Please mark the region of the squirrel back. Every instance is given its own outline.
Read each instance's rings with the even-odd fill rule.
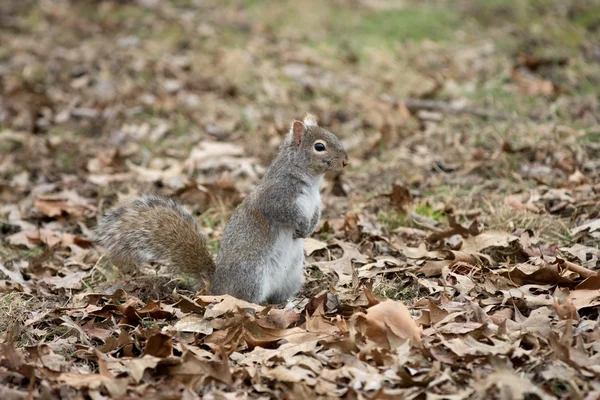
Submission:
[[[206,247],[206,243],[192,215],[172,200],[153,196],[148,196],[122,204],[108,213],[96,229],[96,242],[107,249],[113,263],[125,266],[163,260],[177,272],[193,275],[210,282],[211,293],[215,295],[227,294],[254,303],[281,303],[299,291],[303,283],[304,239],[316,229],[321,213],[320,185],[326,172],[340,170],[347,165],[348,157],[339,139],[332,133],[318,126],[314,117],[308,114],[303,121],[293,121],[288,135],[282,143],[277,156],[267,170],[262,180],[235,210],[224,231],[216,265]]]
[[[211,275],[215,268],[214,261],[206,246],[206,240],[200,231],[195,219],[185,208],[168,198],[164,197],[147,195],[140,198],[124,202],[109,211],[103,218],[94,231],[96,242],[106,249],[112,262],[124,267],[139,265],[153,261],[164,261],[182,273],[191,276],[200,283],[204,280],[209,281]]]

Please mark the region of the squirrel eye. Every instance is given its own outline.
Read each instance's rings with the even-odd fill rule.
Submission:
[[[324,151],[326,147],[324,146],[326,145],[320,142],[318,142],[314,144],[314,146],[315,150],[319,152]]]

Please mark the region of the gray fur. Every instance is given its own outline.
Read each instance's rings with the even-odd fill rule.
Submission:
[[[312,183],[328,170],[341,168],[347,156],[341,144],[335,135],[321,128],[308,126],[300,147],[294,145],[290,134],[282,144],[277,156],[256,188],[235,211],[224,232],[219,253],[216,260],[216,269],[212,281],[212,287],[215,294],[226,293],[257,303],[266,301],[279,303],[294,295],[301,287],[303,280],[302,270],[293,269],[276,294],[266,294],[261,290],[269,279],[268,272],[265,268],[266,261],[272,256],[277,237],[282,229],[291,229],[294,233],[294,240],[300,240],[309,236],[317,226],[320,216],[320,209],[316,210],[310,221],[297,206],[296,201],[302,191],[309,188]],[[316,139],[325,139],[331,155],[323,160],[316,160],[313,154],[313,144]],[[303,255],[299,263],[303,262]]]

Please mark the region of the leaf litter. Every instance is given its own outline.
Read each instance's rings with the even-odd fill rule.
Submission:
[[[598,105],[579,82],[599,80],[598,63],[588,62],[596,41],[581,43],[581,54],[556,57],[527,54],[539,34],[515,23],[521,33],[518,51],[511,54],[491,42],[505,33],[492,26],[468,27],[450,41],[399,41],[391,48],[326,41],[345,27],[338,22],[288,30],[281,21],[291,12],[281,6],[217,4],[213,2],[105,2],[9,3],[0,6],[5,53],[0,58],[0,316],[0,393],[10,398],[121,398],[125,397],[457,399],[468,398],[598,398],[600,369],[599,184]],[[189,283],[155,264],[137,272],[116,270],[93,244],[91,230],[105,210],[122,198],[151,192],[172,196],[195,213],[214,252],[229,215],[260,178],[292,120],[309,110],[342,138],[351,155],[351,167],[324,182],[324,215],[315,235],[305,242],[307,284],[299,295],[284,305],[253,305],[231,297],[192,292]],[[334,20],[334,12],[345,12],[354,37],[366,30],[351,9],[312,2],[307,6],[292,6],[297,14]],[[356,6],[372,18],[405,15],[385,2],[364,1]],[[469,13],[469,3],[459,2],[459,11]],[[516,114],[504,100],[517,104]]]

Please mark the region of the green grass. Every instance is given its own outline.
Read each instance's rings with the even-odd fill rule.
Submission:
[[[398,212],[392,209],[387,210],[380,210],[377,215],[378,221],[383,224],[388,231],[392,231],[400,227],[411,227],[415,226],[411,218],[407,214]],[[419,215],[432,219],[438,222],[444,222],[446,219],[444,212],[440,210],[436,210],[430,205],[426,203],[416,203],[411,211]]]
[[[452,40],[454,31],[461,26],[461,21],[453,10],[441,4],[434,6],[415,4],[404,7],[379,10],[356,7],[341,7],[329,2],[310,1],[301,5],[287,1],[280,2],[248,1],[250,19],[256,23],[263,23],[276,33],[291,32],[305,38],[307,44],[319,49],[324,43],[331,48],[355,52],[360,57],[367,48],[387,48],[392,49],[395,44],[408,41],[420,42],[424,40],[441,41]]]
[[[18,259],[25,260],[29,260],[39,256],[43,254],[45,250],[44,246],[37,246],[30,249],[25,247],[20,247],[14,246],[0,242],[0,260],[13,260]]]
[[[412,284],[404,285],[404,282],[397,279],[389,281],[382,281],[386,286],[377,287],[373,289],[373,293],[386,298],[395,300],[410,301],[414,299],[419,297],[419,289],[418,285]]]
[[[410,7],[393,10],[388,10],[371,14],[361,19],[356,29],[358,33],[356,38],[370,44],[384,43],[389,44],[405,41],[421,41],[425,40],[442,41],[451,39],[454,31],[458,24],[458,18],[451,10],[443,7],[422,7]]]
[[[76,162],[80,156],[79,150],[75,148],[68,149],[64,148],[64,149],[57,150],[56,154],[56,158],[59,162],[63,170],[68,171],[72,171],[76,170]]]
[[[22,143],[14,141],[8,140],[3,140],[1,141],[0,142],[0,154],[7,154],[17,150],[22,147]]]
[[[584,136],[580,139],[581,142],[585,144],[591,143],[595,144],[599,144],[600,142],[600,132],[596,131],[592,132],[586,132]]]
[[[584,41],[592,39],[589,34],[600,17],[600,4],[597,0],[588,1],[538,0],[464,0],[459,3],[464,17],[475,20],[482,28],[499,28],[505,31],[507,26],[511,26],[511,34],[502,33],[503,39],[494,41],[497,46],[511,52],[522,51],[528,51],[532,56],[545,57],[572,57],[577,56]]]
[[[481,107],[496,110],[501,110],[507,113],[517,113],[523,115],[535,104],[536,99],[532,97],[527,97],[520,94],[517,90],[513,91],[508,91],[504,86],[509,82],[509,78],[507,77],[500,82],[493,82],[487,81],[484,85],[477,88],[473,91],[464,94],[475,104]]]
[[[402,214],[397,212],[393,210],[389,210],[385,211],[380,209],[377,216],[378,221],[386,227],[389,232],[397,228],[402,226],[406,226],[410,225],[409,219],[407,218],[406,214]]]
[[[426,203],[420,203],[415,206],[414,211],[417,214],[433,219],[438,222],[444,221],[445,217],[444,212],[440,210],[436,210],[430,205]]]

